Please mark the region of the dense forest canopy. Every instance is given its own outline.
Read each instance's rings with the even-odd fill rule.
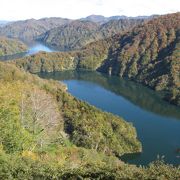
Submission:
[[[146,168],[125,164],[117,158],[124,153],[141,152],[141,145],[136,136],[136,132],[132,125],[126,122],[122,119],[111,114],[103,112],[92,106],[76,99],[66,92],[66,85],[52,80],[44,80],[18,69],[13,65],[5,63],[0,63],[0,81],[2,86],[0,88],[0,143],[0,179],[11,179],[34,178],[32,179],[60,178],[64,179],[71,178],[102,178],[125,179],[123,178],[142,179],[152,177],[159,178],[176,179],[180,176],[179,172],[179,168],[164,164],[164,162],[159,160],[151,164]]]
[[[0,37],[0,56],[12,55],[15,54],[25,52],[29,49],[28,48],[25,44],[20,41],[16,39],[12,39],[4,37]]]
[[[141,24],[146,21],[144,20],[146,19],[134,19],[125,18],[121,19],[114,19],[110,20],[105,23],[101,24],[89,21],[81,21],[77,20],[65,25],[55,28],[54,28],[39,36],[37,39],[42,42],[48,45],[56,48],[62,51],[72,50],[79,49],[86,45],[90,43],[98,40],[107,38],[114,35],[118,33],[122,33],[132,28],[137,25]]]
[[[180,179],[180,168],[165,164],[163,160],[159,159],[145,167],[126,164],[120,160],[122,154],[141,153],[143,149],[141,144],[137,137],[136,129],[122,118],[100,110],[74,97],[67,92],[67,87],[63,83],[53,80],[45,80],[33,74],[40,72],[52,72],[81,69],[98,71],[124,78],[128,78],[159,91],[164,91],[164,99],[180,107],[180,12],[156,17],[129,18],[120,16],[107,18],[100,16],[91,16],[76,21],[62,18],[46,18],[38,20],[33,19],[9,23],[0,28],[0,35],[27,40],[38,39],[50,45],[58,47],[63,50],[72,50],[67,52],[42,52],[9,62],[0,62],[0,175],[0,179],[139,179]],[[22,42],[2,37],[0,41],[0,54],[3,55],[26,51],[27,47]],[[121,93],[127,94],[128,86],[125,90],[120,90]]]
[[[2,26],[0,21],[0,35],[2,36],[6,36],[12,38],[16,38],[27,41],[34,40],[39,36],[54,28],[58,28],[63,29],[60,27],[69,24],[74,21],[75,22],[80,22],[82,21],[86,23],[86,22],[90,22],[95,23],[99,26],[109,22],[109,21],[113,20],[117,21],[117,24],[122,24],[117,20],[121,20],[126,22],[129,18],[135,21],[154,18],[154,16],[142,17],[134,17],[134,18],[122,16],[117,16],[107,17],[94,15],[92,16],[88,16],[88,17],[75,20],[64,18],[60,18],[56,17],[37,19],[39,20],[33,19],[24,20],[18,21],[6,22],[2,21]],[[114,28],[117,32],[121,31],[121,27],[118,31],[117,26],[116,24]],[[126,24],[123,23],[123,26],[126,27]],[[79,36],[81,36],[81,33],[79,33]],[[68,29],[68,31],[70,30],[72,29]]]
[[[61,18],[45,18],[37,20],[33,19],[32,19],[21,21],[10,22],[4,26],[2,27],[0,27],[0,35],[2,36],[6,36],[12,38],[17,38],[22,40],[29,41],[34,39],[39,35],[51,29],[70,22],[72,20]]]
[[[127,77],[133,80],[144,84],[156,90],[163,90],[167,92],[164,98],[174,104],[180,105],[180,75],[179,46],[180,48],[179,41],[180,13],[176,13],[158,17],[135,27],[130,31],[120,34],[115,35],[109,38],[90,43],[84,47],[79,51],[46,53],[42,52],[36,55],[17,60],[16,62],[17,66],[22,67],[26,70],[34,73],[39,72],[50,72],[81,68],[95,70],[122,77]]]

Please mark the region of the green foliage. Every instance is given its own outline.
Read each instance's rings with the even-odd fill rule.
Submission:
[[[103,152],[107,154],[114,154],[119,156],[125,153],[137,152],[141,152],[141,145],[136,137],[136,132],[132,125],[126,122],[120,118],[108,113],[105,113],[83,102],[76,99],[66,92],[64,87],[58,82],[43,80],[33,75],[20,71],[12,65],[0,63],[0,67],[2,74],[0,76],[3,86],[0,87],[0,91],[2,107],[9,107],[9,110],[17,115],[12,117],[16,118],[17,124],[34,138],[35,149],[41,148],[39,149],[47,148],[47,146],[58,145],[66,146],[72,143],[80,147],[84,147],[90,149],[94,149],[100,152]],[[94,127],[96,124],[96,130]],[[14,130],[16,132],[18,128]]]
[[[165,99],[179,106],[179,90],[180,84],[179,67],[179,29],[180,23],[179,19],[180,13],[176,13],[174,14],[166,15],[155,18],[141,25],[134,27],[131,31],[116,35],[107,39],[94,42],[87,45],[79,51],[66,52],[62,53],[41,53],[15,61],[17,66],[33,73],[38,72],[52,72],[73,69],[86,69],[95,70],[123,77],[127,77],[146,85],[156,90],[165,90],[167,93]]]
[[[136,76],[138,73],[137,63],[135,62],[133,62],[131,66],[129,68],[128,77],[130,78]]]
[[[70,136],[71,141],[78,146],[85,147],[89,149],[94,149],[98,151],[103,152],[107,154],[114,154],[119,156],[126,152],[134,152],[141,151],[141,147],[139,143],[136,139],[136,133],[134,129],[127,123],[123,120],[108,113],[103,113],[95,108],[90,106],[89,105],[73,99],[70,95],[64,94],[63,97],[58,97],[63,100],[62,108],[64,109],[65,123],[65,130]]]
[[[16,60],[17,66],[26,70],[32,73],[43,72],[51,72],[67,70],[71,70],[76,68],[78,62],[74,55],[74,53],[60,53],[62,52],[54,53],[55,52],[51,53],[41,52],[37,54],[36,55],[28,56],[22,59]]]
[[[17,66],[26,70],[32,73],[43,72],[53,72],[67,70],[72,70],[77,68],[81,68],[95,70],[99,68],[106,57],[108,52],[108,48],[111,44],[111,41],[107,40],[108,41],[103,41],[103,45],[101,41],[98,41],[95,46],[94,43],[90,44],[79,52],[80,51],[64,52],[53,52],[51,53],[41,52],[37,54],[25,57],[21,59],[16,60],[15,62]]]
[[[26,52],[28,48],[27,47],[26,45],[18,40],[6,38],[4,37],[0,37],[0,56],[10,55],[18,53]]]
[[[95,41],[98,37],[94,36],[94,34],[97,30],[99,26],[98,24],[88,21],[81,21],[77,20],[65,25],[52,29],[39,37],[38,39],[49,45],[57,48],[61,50],[71,50],[79,48],[91,42]]]
[[[2,108],[2,106],[0,106],[0,123],[1,121],[0,128],[0,141],[4,150],[9,153],[11,153],[21,151],[29,148],[32,147],[34,139],[33,136],[28,133],[21,125],[15,112],[14,114],[10,108],[8,109]]]
[[[76,99],[66,92],[64,86],[57,82],[53,81],[43,80],[34,75],[29,74],[19,70],[13,65],[5,63],[0,63],[1,74],[0,75],[0,81],[2,85],[0,88],[0,146],[0,179],[6,179],[13,178],[17,179],[36,178],[43,178],[89,176],[89,171],[92,176],[99,177],[99,174],[109,177],[107,169],[116,167],[117,164],[122,163],[114,156],[106,156],[109,155],[121,155],[127,152],[137,152],[141,151],[141,145],[136,138],[136,131],[131,125],[120,118],[107,113],[102,112],[94,107]],[[92,174],[89,167],[93,168]],[[93,127],[96,123],[96,129]],[[78,149],[75,145],[79,146]],[[107,166],[104,171],[106,164]]]
[[[16,156],[4,154],[2,151],[0,154],[0,178],[3,179],[133,179],[137,180],[152,179],[158,179],[162,180],[166,179],[171,180],[178,180],[180,176],[180,168],[164,164],[164,162],[159,160],[152,163],[147,167],[137,167],[133,165],[128,165],[121,162],[117,159],[113,157],[107,157],[102,154],[98,154],[92,150],[88,150],[77,148],[65,148],[59,150],[56,155],[46,154],[36,155],[40,157],[33,159],[27,156],[23,157],[20,155],[16,155]]]
[[[111,114],[103,112],[83,102],[76,99],[66,92],[66,87],[61,83],[54,81],[43,80],[34,75],[29,74],[16,68],[14,65],[6,63],[0,63],[0,105],[0,179],[81,179],[85,178],[94,179],[180,179],[180,173],[179,167],[174,167],[158,160],[147,167],[137,167],[133,165],[125,164],[115,157],[126,153],[141,152],[141,145],[136,136],[136,132],[132,125],[126,122],[122,119]],[[31,72],[53,72],[59,70],[82,68],[105,71],[106,72],[111,66],[113,74],[121,76],[127,76],[159,90],[165,89],[169,93],[167,99],[176,104],[179,104],[179,31],[178,32],[179,23],[178,19],[179,13],[171,15],[163,16],[146,23],[142,26],[137,27],[121,36],[118,35],[108,39],[89,44],[80,51],[76,51],[68,53],[41,53],[15,61],[17,66]]]

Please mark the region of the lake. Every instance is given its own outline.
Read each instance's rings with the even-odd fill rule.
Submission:
[[[123,118],[127,121],[132,123],[136,127],[139,140],[142,142],[143,152],[139,154],[132,154],[123,156],[122,159],[126,162],[133,163],[139,165],[145,165],[154,160],[157,159],[157,155],[161,156],[165,156],[165,161],[176,165],[180,164],[180,152],[177,151],[180,149],[180,109],[162,100],[161,94],[141,85],[121,78],[108,76],[97,72],[79,71],[67,71],[63,72],[40,74],[41,77],[48,79],[53,79],[62,81],[67,84],[69,93],[70,93],[77,98],[87,102],[105,111],[110,112]],[[34,54],[40,51],[44,51],[51,52],[55,50],[37,42],[27,43],[29,50],[27,53],[22,53],[2,58],[0,60],[7,60],[19,58],[33,54]]]
[[[53,52],[57,50],[53,49],[50,49],[52,48],[48,47],[45,45],[39,42],[32,41],[30,42],[24,42],[29,48],[29,50],[27,52],[19,53],[11,55],[4,56],[0,56],[0,60],[3,61],[16,59],[21,58],[25,56],[26,56],[38,53],[40,51]]]
[[[43,74],[39,74],[42,78],[51,79],[62,81],[66,84],[68,88],[68,92],[77,98],[97,107],[105,111],[110,112],[123,118],[127,121],[132,123],[137,130],[138,138],[142,143],[143,148],[143,152],[139,154],[124,155],[121,159],[126,162],[135,164],[140,165],[146,165],[150,162],[157,159],[158,154],[160,157],[164,156],[164,160],[169,163],[176,165],[180,164],[180,155],[178,151],[180,147],[180,109],[162,100],[161,95],[148,88],[136,83],[116,77],[111,77],[97,72],[83,71],[65,71],[67,72],[47,73]]]

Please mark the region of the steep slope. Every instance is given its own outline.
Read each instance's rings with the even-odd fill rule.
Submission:
[[[0,106],[1,112],[7,112],[7,119],[4,119],[4,124],[8,120],[13,123],[14,120],[19,123],[17,128],[28,136],[27,139],[27,147],[20,142],[12,147],[3,143],[4,142],[3,138],[9,138],[9,136],[5,134],[1,134],[2,144],[4,148],[10,151],[15,151],[20,148],[27,150],[35,145],[37,149],[43,147],[47,147],[53,145],[60,145],[66,141],[68,141],[80,147],[84,147],[88,149],[94,149],[100,152],[105,152],[108,154],[114,154],[119,156],[125,153],[137,152],[141,151],[141,146],[139,142],[136,138],[136,131],[130,124],[119,118],[108,113],[105,113],[83,102],[76,99],[66,92],[64,86],[55,81],[47,81],[19,70],[14,66],[6,64],[0,63],[0,78],[2,86],[0,88],[0,99],[1,97]],[[96,129],[94,129],[94,124],[96,124]],[[7,123],[7,129],[10,128]],[[20,139],[21,137],[20,132],[19,137]],[[13,139],[8,139],[15,141]]]
[[[43,80],[34,75],[29,74],[19,70],[13,65],[0,62],[0,95],[0,179],[77,179],[81,178],[100,179],[137,179],[154,178],[177,179],[180,177],[179,168],[164,164],[161,160],[154,163],[152,163],[146,168],[125,164],[113,155],[121,155],[124,153],[141,151],[141,146],[139,142],[136,138],[136,134],[135,129],[131,125],[120,118],[108,113],[105,113],[83,102],[76,99],[66,92],[66,87],[61,83],[51,80]]]
[[[102,38],[104,39],[105,38],[110,37],[116,34],[122,33],[131,29],[136,26],[141,24],[147,20],[143,19],[131,19],[126,18],[122,19],[116,20],[111,20],[108,22],[102,25],[101,26],[98,31],[102,34]]]
[[[180,105],[180,74],[179,67],[180,69],[179,41],[180,13],[171,14],[162,16],[135,27],[131,30],[123,34],[119,34],[107,39],[94,42],[87,45],[79,51],[60,53],[40,53],[37,55],[18,60],[16,62],[18,66],[23,67],[30,72],[51,71],[65,70],[65,66],[61,66],[64,62],[68,67],[68,63],[71,62],[73,69],[82,68],[101,71],[110,74],[123,77],[127,77],[133,80],[144,84],[156,90],[161,90],[166,91],[165,99],[177,105]]]
[[[107,38],[118,33],[121,33],[130,29],[139,24],[141,24],[146,20],[140,19],[132,19],[124,18],[126,19],[115,20],[111,20],[104,24],[100,25],[96,23],[89,21],[80,21],[78,20],[63,26],[58,27],[50,30],[39,37],[38,40],[48,45],[59,49],[60,50],[72,50],[79,49],[91,42]]]
[[[118,95],[120,95],[124,97],[134,104],[148,111],[164,116],[178,118],[180,119],[180,113],[179,108],[168,103],[164,103],[164,102],[161,97],[161,93],[155,93],[146,87],[140,84],[133,81],[128,80],[127,78],[125,79],[113,76],[113,77],[106,74],[102,74],[98,72],[82,70],[78,69],[79,70],[72,70],[55,72],[47,73],[38,73],[39,76],[45,79],[52,79],[61,81],[73,80],[88,81],[97,84],[101,85],[104,88],[111,91]]]
[[[36,39],[39,35],[43,34],[51,29],[65,25],[71,22],[73,22],[73,20],[63,18],[59,18],[54,17],[50,18],[45,18],[37,20],[33,19],[24,20],[20,21],[10,22],[7,23],[2,21],[2,27],[0,23],[0,36],[6,36],[12,38],[17,38],[22,40],[29,41]],[[154,17],[136,17],[116,16],[109,17],[99,16],[93,15],[91,16],[86,17],[88,18],[83,18],[76,21],[84,21],[84,22],[88,21],[93,23],[102,24],[109,22],[111,20],[137,20],[150,19]],[[91,32],[93,33],[95,29]]]
[[[10,39],[5,37],[0,37],[0,56],[10,55],[23,52],[27,51],[27,49],[28,49],[26,45],[18,40],[14,39]]]
[[[39,35],[46,32],[47,31],[52,28],[58,27],[59,26],[70,22],[72,20],[60,18],[43,18],[45,19],[34,20],[36,19],[31,19],[22,21],[18,21],[10,23],[9,23],[5,26],[0,28],[0,35],[9,37],[14,38],[16,38],[28,41],[29,40],[31,40],[35,38]]]
[[[53,52],[49,53],[45,52],[40,52],[36,54],[12,61],[11,63],[14,63],[19,67],[23,69],[32,73],[45,72],[53,72],[57,71],[70,70],[78,68],[82,68],[86,69],[95,70],[99,68],[102,64],[103,61],[107,58],[108,54],[108,50],[111,45],[112,47],[112,39],[105,39],[107,40],[96,41],[98,42],[88,44],[88,45],[79,51],[61,52]]]
[[[110,47],[112,48],[107,59],[104,63],[100,68],[100,71],[123,77],[127,77],[142,83],[151,87],[157,90],[164,90],[169,92],[172,94],[170,100],[176,104],[179,104],[179,100],[180,76],[180,59],[179,48],[180,38],[179,40],[180,32],[180,13],[175,13],[177,14],[173,14],[160,17],[148,22],[141,26],[138,26],[131,31],[127,33],[122,36],[118,36],[114,37],[114,41],[118,41],[119,43],[118,47]]]
[[[96,35],[94,35],[98,29],[99,25],[95,23],[87,21],[73,21],[73,22],[66,25],[61,26],[57,28],[55,28],[47,32],[38,38],[40,40],[49,45],[57,48],[61,50],[70,50],[80,48],[86,44],[87,44],[96,40],[97,39]]]

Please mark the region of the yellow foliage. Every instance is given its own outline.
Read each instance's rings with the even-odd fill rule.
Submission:
[[[38,157],[34,152],[30,151],[23,151],[22,153],[22,157],[29,158],[33,160],[37,160],[38,158]]]

